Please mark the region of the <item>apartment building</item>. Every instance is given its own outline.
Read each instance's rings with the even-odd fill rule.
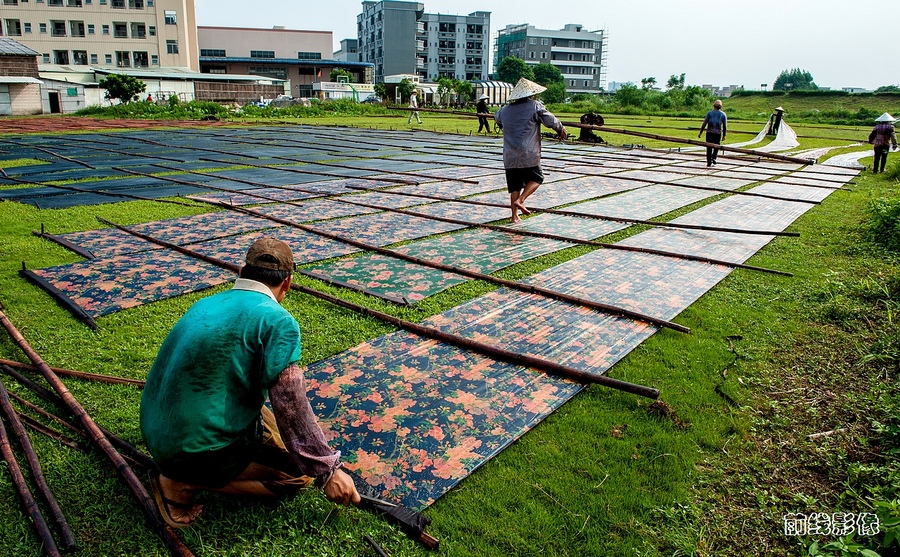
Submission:
[[[441,14],[424,14],[421,20],[424,25],[424,31],[417,32],[417,45],[424,42],[424,47],[417,50],[417,73],[425,80],[437,81],[441,77],[470,81],[488,80],[489,59],[487,55],[490,38],[490,12],[478,11],[465,16]]]
[[[474,12],[466,16],[425,13],[424,3],[382,0],[362,2],[363,12],[357,16],[358,32],[358,50],[361,61],[374,63],[376,83],[382,83],[387,75],[416,74],[424,81],[446,77],[464,80],[482,80],[488,78],[488,47],[490,35],[490,12]]]
[[[608,49],[606,31],[585,31],[582,25],[568,24],[561,30],[538,29],[528,24],[521,25],[509,25],[498,32],[498,36],[494,49],[494,63],[496,67],[503,58],[510,56],[522,59],[529,65],[549,63],[557,67],[564,77],[567,91],[571,93],[598,93],[605,89]]]
[[[1,0],[0,5],[0,35],[12,38],[41,54],[40,65],[134,68],[179,67],[198,70],[198,45],[196,33],[196,18],[193,0]]]

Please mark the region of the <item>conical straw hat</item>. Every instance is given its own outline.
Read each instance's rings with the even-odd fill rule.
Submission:
[[[890,122],[892,123],[896,121],[896,119],[888,113],[886,112],[874,120],[877,122]]]
[[[508,99],[510,102],[524,98],[530,97],[541,93],[546,90],[546,88],[525,78],[520,78],[510,95]]]

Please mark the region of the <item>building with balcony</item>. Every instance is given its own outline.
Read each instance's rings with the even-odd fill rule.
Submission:
[[[445,78],[473,81],[488,80],[489,61],[488,57],[490,36],[490,12],[478,11],[465,16],[441,14],[424,14],[420,27],[424,27],[424,31],[417,31],[417,72],[422,78],[434,81]]]
[[[194,0],[1,0],[0,5],[0,35],[12,38],[40,54],[39,65],[127,68],[182,67],[198,70],[198,52]]]
[[[350,84],[373,84],[373,64],[356,61],[332,60],[333,36],[331,31],[292,30],[281,27],[270,29],[218,27],[201,27],[197,30],[200,52],[200,71],[204,74],[242,74],[259,76],[290,82],[290,95],[300,97],[324,96],[313,92],[324,90],[313,85],[329,81],[332,70],[339,68],[351,73]]]
[[[608,47],[606,31],[585,31],[582,25],[568,24],[561,30],[538,29],[528,24],[510,25],[499,31],[494,50],[494,63],[496,67],[503,58],[510,56],[522,59],[529,65],[536,65],[542,63],[550,63],[559,69],[565,79],[566,90],[571,93],[598,93],[605,89]]]
[[[382,0],[383,1],[363,1],[363,12],[357,17],[358,29],[358,49],[361,61],[374,63],[375,81],[380,84],[389,75],[416,74],[423,80],[435,81],[442,77],[473,81],[487,79],[489,66],[490,12],[474,12],[466,16],[426,13],[423,3]]]

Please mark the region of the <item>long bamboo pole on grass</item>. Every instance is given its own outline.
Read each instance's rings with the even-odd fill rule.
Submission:
[[[14,487],[22,500],[26,511],[32,520],[43,545],[44,553],[51,557],[61,557],[61,553],[39,508],[36,501],[29,488],[12,450],[3,420],[0,420],[0,454],[7,463]]]
[[[0,382],[0,410],[16,435],[27,460],[34,481],[40,493],[50,510],[62,539],[62,550],[71,551],[75,549],[77,545],[75,537],[44,475],[40,462],[29,437],[17,415],[10,401],[9,395],[1,379]]]
[[[113,384],[126,384],[140,387],[144,386],[145,381],[136,379],[125,378],[101,374],[97,374],[78,371],[55,367],[49,367],[53,372],[59,375],[67,376],[82,379],[108,383]],[[36,366],[0,358],[0,365],[5,365],[14,368],[23,369],[31,371],[40,371]]]
[[[0,369],[21,384],[29,388],[41,398],[53,404],[62,410],[69,410],[65,402],[60,397],[37,384],[8,365],[0,365]],[[142,466],[148,469],[153,469],[155,465],[150,457],[130,443],[103,427],[98,425],[101,431],[114,446],[125,453],[122,455],[131,460],[136,461]],[[68,422],[56,417],[50,418],[70,426]],[[84,434],[84,432],[76,428],[80,433]]]
[[[90,439],[95,445],[113,463],[114,467],[135,497],[151,525],[169,549],[173,555],[185,557],[194,555],[161,518],[154,500],[123,457],[119,454],[93,420],[58,377],[32,348],[0,308],[0,321],[13,340],[39,370],[45,379],[59,395],[87,432]]]
[[[541,358],[520,354],[439,330],[435,328],[407,321],[373,309],[346,301],[313,289],[292,283],[291,289],[313,296],[331,303],[394,325],[423,337],[433,339],[493,358],[524,367],[529,367],[555,375],[583,383],[594,383],[637,395],[655,399],[660,396],[657,389],[610,378],[606,376],[594,374],[566,366]],[[129,233],[173,250],[231,271],[237,274],[240,270],[240,266],[140,233],[98,217],[101,221]]]

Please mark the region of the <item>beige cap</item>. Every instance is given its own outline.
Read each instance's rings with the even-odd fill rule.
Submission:
[[[246,264],[251,266],[279,271],[293,271],[295,266],[292,252],[289,246],[285,243],[279,240],[272,238],[261,238],[252,244],[247,253],[246,260]]]
[[[547,88],[524,78],[520,78],[520,79],[512,91],[507,101],[513,101],[534,96],[545,91]]]

